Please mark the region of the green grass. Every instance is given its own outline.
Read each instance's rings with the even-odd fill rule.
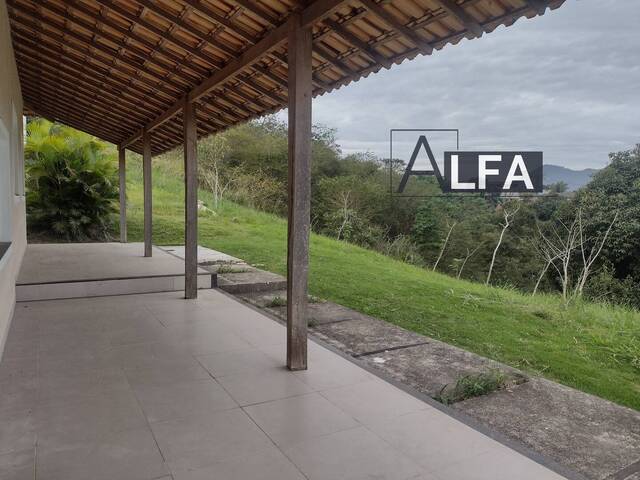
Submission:
[[[640,411],[640,313],[625,308],[584,302],[565,307],[557,295],[539,295],[532,297],[510,289],[495,288],[456,279],[399,262],[372,251],[319,235],[312,235],[310,246],[310,293],[482,355],[633,408]],[[224,202],[214,214],[199,216],[199,243],[243,259],[252,264],[283,275],[286,269],[286,220],[228,202]],[[153,200],[154,222],[153,234],[154,244],[183,244],[183,193],[178,167],[159,161],[155,166]],[[142,241],[143,222],[141,168],[133,158],[128,167],[129,227],[130,241]],[[207,201],[206,192],[201,192],[201,199]]]

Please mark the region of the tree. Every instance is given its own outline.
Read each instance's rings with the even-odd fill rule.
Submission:
[[[502,205],[503,223],[501,224],[502,228],[496,245],[494,249],[487,276],[485,284],[489,285],[496,258],[497,253],[503,241],[505,233],[512,223],[515,216],[519,210],[521,205],[516,201],[511,205],[507,203]]]
[[[640,145],[636,145],[633,149],[610,154],[609,165],[595,174],[590,183],[576,193],[575,203],[582,209],[583,218],[588,220],[583,227],[586,238],[596,238],[599,232],[605,232],[617,212],[617,218],[599,255],[599,259],[594,266],[608,265],[612,279],[634,285],[640,283]],[[635,297],[632,303],[640,307],[640,290],[636,289],[631,292]]]
[[[216,210],[221,199],[228,188],[231,180],[224,174],[223,163],[229,151],[229,146],[227,138],[224,134],[215,134],[198,141],[198,176],[201,184],[205,186],[212,194],[213,198],[213,209]]]
[[[466,250],[466,254],[464,258],[461,262],[456,277],[458,279],[460,279],[465,266],[468,260],[479,250],[482,245],[483,244],[479,244],[475,249],[471,250],[468,247]]]
[[[582,267],[576,284],[575,293],[577,297],[582,296],[583,290],[591,271],[593,265],[596,261],[600,254],[618,217],[618,212],[615,213],[605,232],[601,234],[600,233],[594,238],[586,238],[583,231],[582,210],[578,209],[577,219],[579,231],[580,239],[579,243],[582,262]]]
[[[68,127],[41,119],[35,119],[28,122],[25,149],[27,200],[27,217],[29,230],[71,241],[91,239],[109,240],[118,196],[115,156],[107,150],[107,145],[91,136]]]

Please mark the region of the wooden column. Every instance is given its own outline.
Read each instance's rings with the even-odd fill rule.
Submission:
[[[197,219],[198,215],[197,194],[198,190],[197,169],[197,128],[196,107],[194,103],[185,102],[183,111],[184,133],[184,166],[185,188],[185,299],[197,299],[198,278],[197,273],[198,266],[197,261],[198,229]]]
[[[126,150],[123,148],[119,150],[119,203],[120,211],[120,243],[127,243],[127,225],[126,218],[127,220],[126,207]]]
[[[288,180],[289,187],[288,216],[287,294],[287,367],[291,370],[303,370],[307,368],[307,296],[309,253],[310,215],[310,199],[312,100],[312,28],[302,28],[300,16],[296,15],[292,20],[288,38]]]
[[[142,137],[143,143],[143,173],[144,205],[144,257],[152,257],[152,177],[151,154],[151,145],[149,132],[145,130]]]

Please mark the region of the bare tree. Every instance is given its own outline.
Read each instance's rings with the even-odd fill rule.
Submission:
[[[450,238],[451,234],[453,230],[457,224],[457,221],[450,222],[448,218],[446,221],[448,231],[446,236],[443,242],[441,249],[432,269],[434,271],[436,271],[438,265],[442,258],[445,251]]]
[[[540,247],[543,254],[550,266],[553,266],[557,273],[561,284],[562,297],[565,302],[568,300],[570,279],[570,265],[574,250],[580,246],[580,236],[577,216],[570,225],[560,220],[559,222],[560,228],[553,224],[549,226],[550,233],[545,234],[538,225],[538,232],[542,241]]]
[[[467,253],[461,264],[459,269],[457,273],[457,279],[460,279],[464,268],[467,262],[479,249],[482,245],[483,244],[479,244],[475,249],[471,250],[468,248],[466,249]]]
[[[540,227],[538,224],[538,229],[539,233],[535,240],[531,242],[532,246],[545,262],[543,267],[538,277],[532,293],[533,296],[535,296],[537,292],[541,282],[547,272],[549,268],[557,257],[552,253],[550,249],[546,248],[545,241],[540,231]]]
[[[582,216],[581,209],[578,209],[577,218],[580,242],[580,247],[582,263],[582,267],[575,286],[574,295],[576,297],[582,296],[583,290],[588,278],[594,263],[601,252],[605,243],[618,216],[617,210],[613,218],[607,228],[603,235],[599,234],[593,241],[584,238],[583,231]],[[585,245],[592,245],[587,254]]]
[[[504,223],[501,224],[502,228],[499,237],[498,241],[494,249],[491,262],[489,268],[488,274],[486,280],[485,285],[489,285],[493,269],[498,251],[502,243],[505,233],[510,226],[515,216],[519,210],[521,205],[518,203],[513,210],[508,209],[506,203],[502,208]]]
[[[351,216],[351,211],[350,206],[351,202],[350,200],[351,194],[351,190],[344,190],[340,192],[340,197],[339,201],[340,205],[340,209],[342,217],[342,222],[338,230],[337,235],[337,239],[341,239],[344,230],[348,224],[350,220]]]
[[[229,149],[227,139],[222,135],[215,135],[199,142],[198,163],[198,170],[199,178],[204,184],[207,189],[212,192],[214,210],[218,208],[219,202],[230,185],[230,181],[224,179],[221,170],[223,160]]]

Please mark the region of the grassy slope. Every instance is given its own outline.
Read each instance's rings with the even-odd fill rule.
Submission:
[[[402,263],[368,250],[318,235],[311,235],[310,289],[312,294],[340,303],[406,328],[456,345],[483,355],[640,410],[640,314],[621,308],[585,303],[565,308],[556,296],[529,296],[513,291],[458,280]],[[286,222],[281,218],[225,202],[214,215],[200,216],[199,221],[199,244],[229,253],[271,271],[284,274],[286,265]],[[154,244],[183,244],[183,193],[179,173],[162,163],[154,172]],[[130,241],[142,241],[142,183],[139,163],[132,159],[128,169],[129,227]]]

